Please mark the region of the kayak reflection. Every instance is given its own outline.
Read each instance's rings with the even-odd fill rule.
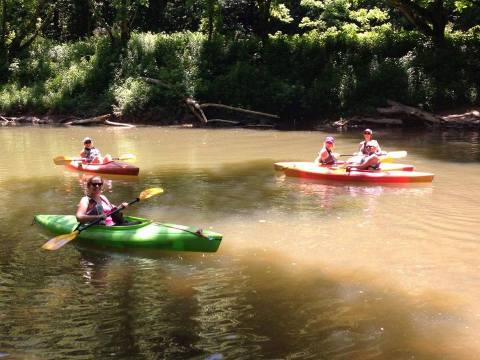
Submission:
[[[385,184],[379,185],[357,184],[349,184],[334,182],[319,182],[301,178],[289,177],[281,173],[277,173],[276,180],[278,186],[288,189],[290,196],[297,201],[299,206],[303,209],[322,209],[328,212],[337,210],[361,208],[364,210],[373,209],[376,205],[379,198],[384,195],[408,194],[417,196],[432,193],[432,187],[430,183],[419,185],[413,187],[403,184]]]

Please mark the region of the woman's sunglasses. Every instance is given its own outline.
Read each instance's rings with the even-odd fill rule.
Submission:
[[[91,141],[85,141],[84,144],[91,144]]]
[[[94,187],[99,187],[103,186],[103,183],[95,182],[89,184]]]

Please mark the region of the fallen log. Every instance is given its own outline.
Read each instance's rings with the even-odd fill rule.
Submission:
[[[366,124],[372,124],[390,126],[402,126],[404,122],[400,119],[392,118],[383,118],[385,117],[380,118],[370,117],[359,116],[355,116],[347,119],[342,118],[332,123],[332,126],[339,128],[346,128],[350,126],[354,126]]]
[[[420,109],[402,104],[391,100],[387,100],[387,104],[391,106],[387,108],[377,108],[377,112],[383,115],[393,115],[401,118],[403,122],[421,121],[425,124],[431,126],[438,126],[442,124],[443,120],[442,118],[433,114]]]
[[[131,128],[136,126],[129,124],[121,123],[110,121],[110,118],[114,117],[111,114],[105,114],[107,115],[103,115],[95,117],[83,119],[75,120],[63,123],[65,124],[63,125],[70,126],[77,126],[79,125],[84,126],[101,124],[113,126],[127,127]]]
[[[10,117],[0,116],[1,121],[3,126],[9,125],[26,124],[30,124],[34,125],[39,124],[47,124],[52,122],[47,119],[42,119],[34,116],[30,116]]]
[[[208,125],[217,126],[215,125],[222,126],[241,126],[242,124],[241,122],[237,121],[228,120],[220,119],[212,119],[208,120]]]
[[[107,125],[114,126],[123,127],[132,128],[136,127],[136,126],[132,124],[122,123],[114,122],[107,120],[105,120],[105,124]]]
[[[206,124],[210,121],[205,114],[204,109],[211,107],[226,109],[228,110],[246,113],[252,115],[274,118],[278,119],[280,117],[278,115],[255,111],[240,108],[221,104],[213,103],[209,103],[199,104],[194,98],[187,97],[183,101],[191,113],[198,119],[201,124]],[[160,80],[152,78],[146,77],[138,77],[147,83],[155,85],[159,85],[166,88],[171,89],[175,89],[174,85],[166,83]],[[178,97],[182,97],[180,93]],[[266,125],[260,124],[263,126],[270,126]],[[226,123],[225,121],[222,122]]]
[[[199,119],[201,123],[205,124],[209,121],[208,120],[203,111],[201,107],[196,100],[195,100],[191,98],[186,98],[184,101],[187,106],[187,108],[191,111],[193,115]]]
[[[12,120],[2,116],[0,116],[1,124],[1,126],[12,126],[16,125],[15,121]]]
[[[199,105],[202,109],[209,107],[214,107],[237,111],[255,115],[274,118],[278,119],[279,117],[278,115],[261,112],[244,109],[225,105],[221,104],[211,103],[206,103]]]
[[[456,114],[444,116],[442,116],[442,118],[447,125],[465,125],[476,126],[480,125],[480,111],[478,111],[474,110],[474,111],[467,112],[462,114]]]

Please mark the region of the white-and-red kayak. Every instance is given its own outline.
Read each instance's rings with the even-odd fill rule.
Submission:
[[[84,164],[80,161],[72,161],[65,164],[65,167],[71,170],[93,173],[105,174],[122,175],[138,175],[139,171],[139,168],[133,165],[125,163],[115,161],[111,161],[106,163],[100,164]]]
[[[412,171],[413,167],[408,171],[396,169],[397,170],[387,170],[386,165],[392,166],[401,164],[382,164],[384,170],[356,170],[348,171],[344,168],[336,168],[325,166],[319,166],[312,163],[302,163],[298,162],[290,166],[276,165],[281,163],[276,163],[275,168],[282,171],[288,176],[312,179],[333,181],[352,182],[375,183],[402,183],[425,182],[432,182],[435,175],[431,173]]]
[[[345,168],[345,165],[336,166],[320,165],[320,166],[311,162],[278,162],[274,164],[275,170],[281,171],[285,168],[290,167],[298,167],[315,169],[320,167],[330,169]],[[380,163],[380,170],[385,171],[413,171],[414,167],[413,165],[397,163]]]

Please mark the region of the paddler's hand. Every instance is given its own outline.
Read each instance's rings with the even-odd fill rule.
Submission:
[[[121,204],[120,207],[120,208],[124,209],[128,207],[129,204],[126,202],[125,202]]]

